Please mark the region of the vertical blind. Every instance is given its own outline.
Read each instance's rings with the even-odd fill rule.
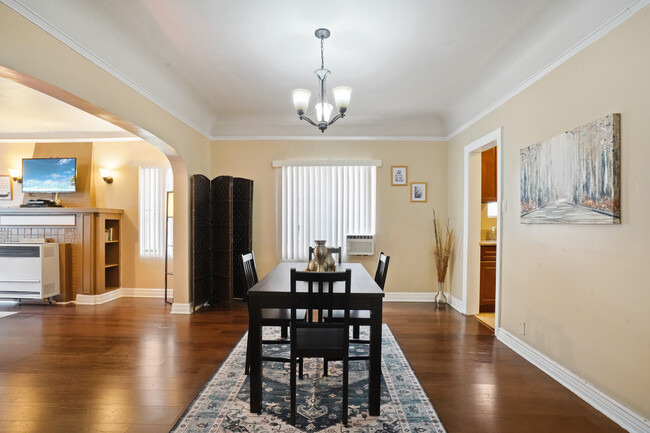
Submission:
[[[354,166],[350,165],[326,166],[282,166],[281,214],[281,236],[282,260],[306,260],[308,256],[308,247],[314,245],[314,240],[326,240],[329,247],[340,246],[345,248],[344,242],[346,234],[374,234],[376,215],[376,166]]]
[[[164,258],[165,248],[166,191],[173,191],[173,175],[170,167],[139,167],[139,226],[140,256],[146,258]]]

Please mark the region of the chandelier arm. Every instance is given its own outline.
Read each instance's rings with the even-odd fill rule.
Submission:
[[[300,116],[298,117],[302,120],[304,120],[310,124],[317,127],[319,126],[319,124],[311,120],[309,117],[305,116]]]
[[[327,123],[328,126],[332,124],[339,119],[345,117],[345,114],[343,113],[339,113]]]

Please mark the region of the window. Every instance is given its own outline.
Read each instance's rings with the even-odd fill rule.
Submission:
[[[487,205],[487,217],[490,218],[496,218],[498,215],[498,202],[488,202]]]
[[[139,167],[139,212],[140,256],[146,258],[164,258],[165,249],[166,191],[173,191],[173,175],[170,167]]]
[[[344,242],[346,234],[375,234],[376,210],[376,165],[380,165],[375,161],[351,161],[349,165],[288,165],[282,165],[281,214],[281,255],[283,260],[307,260],[309,246],[314,244],[314,240],[326,240],[328,246],[340,246],[345,248]],[[274,166],[278,166],[280,162],[274,162]]]

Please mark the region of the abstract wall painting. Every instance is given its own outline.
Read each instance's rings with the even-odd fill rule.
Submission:
[[[521,205],[520,222],[527,224],[620,224],[620,114],[611,114],[604,117],[552,138],[520,150],[520,197]]]
[[[427,202],[427,182],[411,182],[411,202],[423,202],[421,203]]]

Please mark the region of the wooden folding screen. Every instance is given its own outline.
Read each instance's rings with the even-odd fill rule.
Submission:
[[[192,284],[193,302],[196,307],[201,306],[209,301],[211,296],[211,267],[210,240],[211,234],[210,219],[210,180],[206,177],[202,175],[194,175],[191,179],[191,251],[192,255],[191,278]]]
[[[252,250],[252,215],[253,181],[248,179],[220,176],[210,181],[203,175],[193,175],[192,180],[192,224],[192,240],[198,244],[192,247],[193,261],[198,261],[199,266],[204,264],[206,252],[203,244],[208,243],[209,279],[207,298],[204,292],[205,276],[204,269],[193,264],[192,279],[195,305],[199,306],[206,302],[215,303],[230,303],[235,298],[244,298],[246,294],[245,284],[242,279],[240,255]],[[197,197],[204,200],[206,194],[209,199],[207,203],[193,200]],[[203,190],[207,185],[208,190],[207,195]],[[205,231],[206,223],[210,230]]]
[[[241,255],[252,251],[252,214],[253,192],[253,181],[248,179],[240,178],[233,178],[233,223],[232,227],[233,265],[234,272],[233,283],[234,297],[242,299],[246,297],[247,287],[244,276],[241,260]]]

